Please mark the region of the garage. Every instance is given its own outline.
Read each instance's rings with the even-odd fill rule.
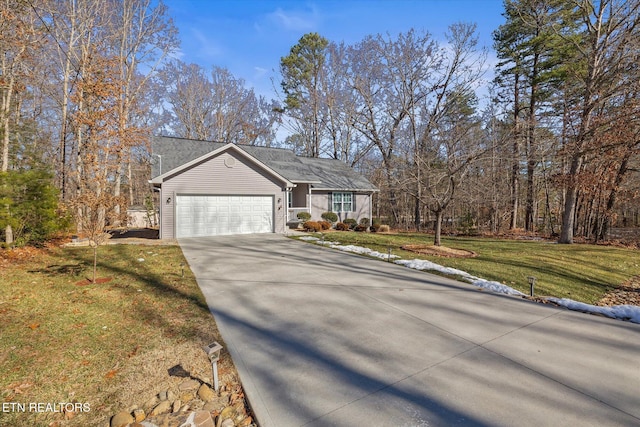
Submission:
[[[176,199],[176,236],[180,238],[238,234],[263,233],[269,233],[274,231],[274,196],[219,195],[178,195]]]

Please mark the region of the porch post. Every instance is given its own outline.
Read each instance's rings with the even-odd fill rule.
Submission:
[[[289,205],[288,203],[289,199],[289,195],[291,191],[291,187],[285,187],[285,192],[284,190],[283,195],[284,199],[281,205],[283,212],[284,221],[282,226],[283,228],[283,233],[288,233],[288,225],[287,225],[289,221]]]
[[[310,214],[312,215],[311,210],[312,210],[311,201],[311,184],[307,184],[308,191],[307,198],[307,202],[306,204],[308,208]],[[311,218],[312,220],[315,218]]]

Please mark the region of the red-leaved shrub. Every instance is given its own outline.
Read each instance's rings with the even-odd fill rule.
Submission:
[[[307,221],[303,223],[303,228],[305,231],[309,231],[318,232],[322,230],[322,227],[318,222],[314,221]]]
[[[320,221],[318,222],[322,229],[323,230],[328,230],[330,229],[332,224],[328,221],[324,220],[326,221]]]

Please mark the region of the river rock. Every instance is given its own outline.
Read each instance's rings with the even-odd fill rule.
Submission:
[[[133,411],[133,415],[135,422],[139,423],[143,421],[146,417],[145,411],[142,409],[136,409]]]
[[[170,411],[171,407],[171,402],[170,402],[166,400],[165,401],[161,401],[159,404],[154,407],[150,414],[150,416],[154,416],[166,413]]]
[[[211,401],[212,400],[216,397],[216,395],[207,384],[202,384],[198,390],[198,396],[202,401],[207,402]]]
[[[192,379],[188,379],[190,380],[186,380],[179,384],[178,389],[181,391],[186,391],[193,390],[197,389],[200,385],[199,381]]]
[[[134,422],[134,418],[131,414],[127,412],[122,411],[113,416],[110,422],[110,427],[125,427],[130,424]]]

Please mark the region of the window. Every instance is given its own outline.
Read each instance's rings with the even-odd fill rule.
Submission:
[[[332,212],[353,212],[353,193],[343,192],[333,192],[332,195]]]
[[[287,194],[287,204],[288,208],[292,208],[293,206],[293,198],[292,191],[290,190],[288,190],[286,194]]]

